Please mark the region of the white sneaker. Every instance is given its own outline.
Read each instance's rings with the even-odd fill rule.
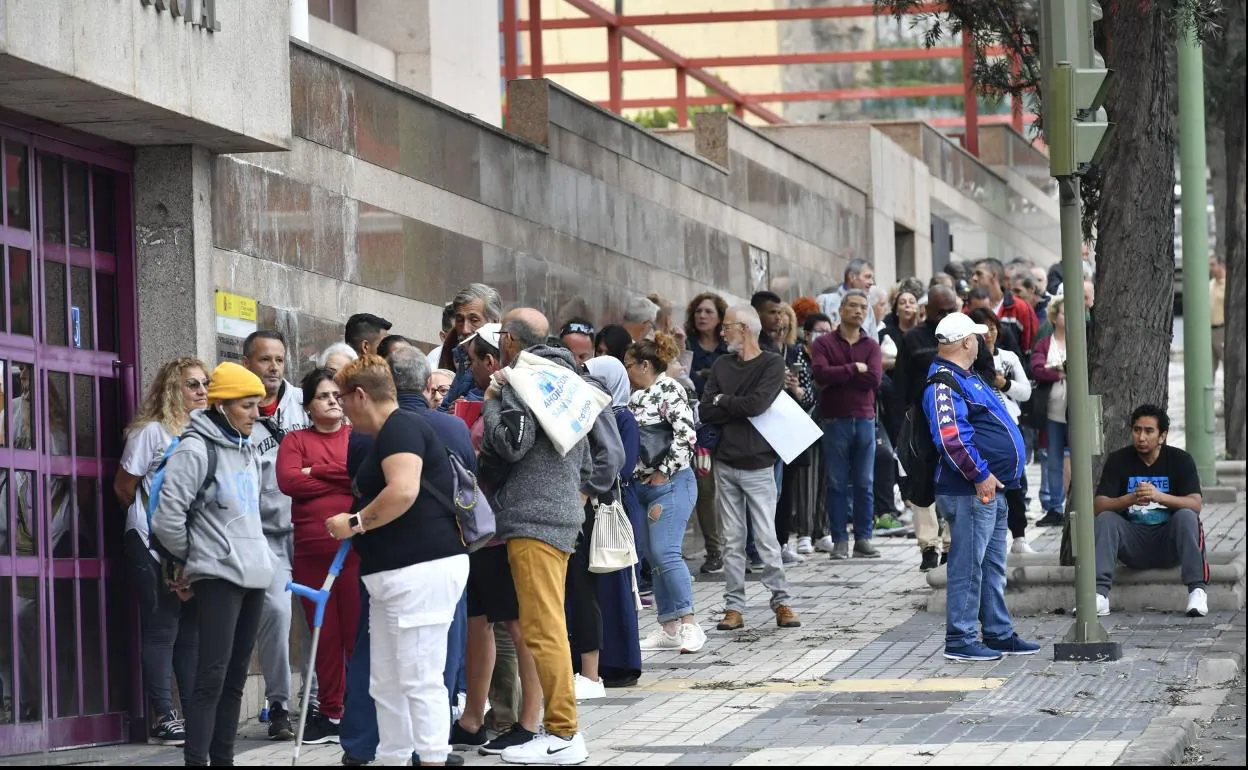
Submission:
[[[827,553],[831,553],[834,549],[834,544],[831,537],[828,534],[816,541],[814,544],[816,550]]]
[[[546,734],[539,734],[527,743],[505,749],[501,755],[502,761],[506,763],[528,765],[573,765],[585,763],[588,758],[588,751],[581,732],[567,738]]]
[[[798,538],[796,550],[798,554],[805,555],[813,554],[814,548],[811,537],[806,536],[802,536]]]
[[[1205,617],[1208,613],[1208,604],[1206,591],[1202,588],[1197,588],[1191,591],[1189,595],[1186,613],[1188,617]]]
[[[707,640],[707,636],[698,623],[683,623],[680,628],[680,634],[681,644],[680,649],[681,653],[697,653],[702,649]]]
[[[605,685],[601,680],[595,681],[587,678],[578,673],[574,678],[574,684],[577,702],[588,700],[606,698]]]
[[[1110,605],[1107,597],[1097,593],[1096,596],[1096,614],[1100,617],[1108,616],[1110,613]],[[1077,608],[1072,608],[1070,613],[1073,617],[1077,612]]]
[[[793,545],[787,543],[782,546],[782,562],[785,566],[804,562],[804,558],[798,554]]]
[[[1018,554],[1034,554],[1036,552],[1030,545],[1025,537],[1018,537],[1013,539],[1011,550],[1011,553]]]
[[[660,626],[649,635],[640,641],[640,649],[644,651],[663,650],[680,650],[682,647],[682,639],[680,633],[672,634],[668,633]]]

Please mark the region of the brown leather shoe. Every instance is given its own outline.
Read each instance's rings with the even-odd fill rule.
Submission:
[[[800,627],[801,623],[797,616],[789,606],[785,605],[780,605],[775,608],[776,622],[778,627],[785,628],[795,628]]]
[[[739,612],[734,610],[729,610],[725,612],[722,620],[716,626],[717,630],[726,631],[738,630],[745,627],[743,615]]]

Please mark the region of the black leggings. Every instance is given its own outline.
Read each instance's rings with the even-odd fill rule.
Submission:
[[[201,579],[192,584],[198,607],[199,655],[194,694],[186,708],[186,739],[184,757],[186,765],[233,765],[235,742],[244,687],[259,627],[265,596],[265,589],[245,589],[221,579]]]
[[[1024,537],[1027,524],[1025,494],[1025,489],[1019,488],[1017,489],[1008,489],[1005,494],[1008,508],[1008,526],[1013,538],[1018,538]]]
[[[598,597],[597,575],[589,571],[589,547],[593,526],[593,512],[587,504],[586,521],[574,552],[569,559],[565,582],[566,603],[565,608],[571,651],[574,658],[574,667],[579,671],[580,655],[600,650],[602,646],[603,626]]]

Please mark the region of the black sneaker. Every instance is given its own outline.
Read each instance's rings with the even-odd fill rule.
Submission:
[[[761,555],[756,552],[752,553],[747,553],[748,566],[753,569],[762,569],[764,565]]]
[[[176,712],[171,710],[163,715],[152,725],[149,735],[149,742],[160,745],[179,747],[184,746],[186,737],[184,720]]]
[[[460,722],[457,720],[452,723],[449,742],[456,751],[466,751],[486,745],[488,741],[487,729],[483,726],[474,733],[461,726]]]
[[[369,764],[369,760],[366,760],[355,757],[344,751],[341,761],[342,766],[363,766]]]
[[[948,560],[948,552],[941,552],[939,559],[939,565],[946,565]]]
[[[289,712],[278,704],[274,703],[270,705],[268,735],[271,740],[279,740],[286,741],[293,740],[295,736],[289,717]]]
[[[302,743],[312,745],[334,742],[338,742],[338,726],[331,721],[317,710],[313,709],[309,711],[305,722]]]
[[[1063,515],[1060,511],[1050,510],[1036,523],[1036,526],[1043,527],[1058,527],[1063,525]]]
[[[721,557],[708,557],[700,569],[700,573],[710,575],[723,573],[724,565]]]
[[[505,749],[526,744],[536,737],[534,733],[529,731],[519,724],[514,724],[510,730],[491,741],[480,747],[479,752],[483,756],[501,755]]]
[[[921,572],[927,572],[937,568],[940,562],[938,553],[935,548],[927,548],[922,551],[922,560],[919,568]]]

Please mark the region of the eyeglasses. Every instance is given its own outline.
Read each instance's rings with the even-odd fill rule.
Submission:
[[[208,390],[212,381],[207,378],[200,380],[191,378],[184,381],[184,386],[188,389],[193,391],[201,389]]]
[[[586,336],[593,337],[595,333],[594,328],[587,324],[576,322],[572,322],[565,325],[560,332],[560,337],[570,334],[581,334]]]
[[[722,324],[722,329],[726,331],[730,328],[735,327],[740,327],[744,328],[748,325],[744,322],[727,322]]]
[[[448,385],[436,387],[431,389],[431,392],[441,397],[445,397],[449,392],[452,386]]]

